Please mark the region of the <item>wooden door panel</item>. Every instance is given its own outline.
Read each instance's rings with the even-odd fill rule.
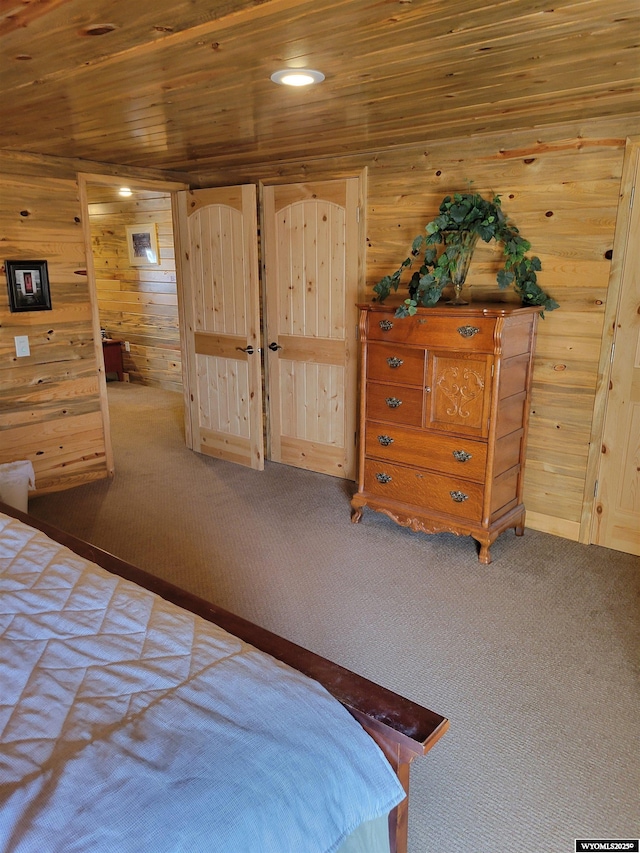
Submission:
[[[247,416],[250,380],[248,365],[232,359],[198,355],[196,357],[199,388],[200,425],[204,430],[228,433],[248,440],[250,436],[249,420]]]
[[[624,459],[632,462],[632,464],[622,464],[620,472],[619,508],[624,512],[634,514],[640,519],[640,494],[638,472],[640,468],[640,381],[633,382],[632,391],[634,399],[630,400],[627,415],[627,421],[623,426],[623,434],[625,438]],[[639,534],[636,528],[636,540]]]
[[[195,302],[195,331],[241,335],[246,337],[247,329],[244,286],[245,266],[243,251],[243,212],[222,204],[211,204],[191,214],[190,227],[192,235],[191,248],[191,260],[196,277]]]
[[[640,311],[640,192],[635,192],[635,202],[629,212],[620,203],[626,219],[619,227],[625,227],[620,272],[620,294],[614,326],[615,333],[598,479],[597,494],[593,519],[592,540],[596,544],[640,556]],[[640,189],[640,144],[634,144],[630,152],[630,165],[623,178],[624,197],[633,199],[633,188]]]
[[[345,180],[264,188],[264,212],[267,344],[278,345],[278,350],[267,350],[269,402],[270,459],[351,479],[355,476],[356,368],[356,341],[358,282],[361,259],[358,218],[359,178]]]
[[[279,343],[288,360],[305,362],[310,361],[319,363],[343,366],[345,357],[344,350],[344,341],[339,339],[319,338],[315,337],[310,339],[299,336],[279,334]]]
[[[279,288],[280,318],[279,333],[297,336],[344,339],[345,308],[344,301],[345,233],[345,210],[337,205],[313,199],[290,205],[277,212],[275,225],[278,244],[278,276],[286,284]]]
[[[346,437],[343,413],[340,405],[345,394],[344,367],[310,362],[294,362],[281,357],[279,361],[280,383],[282,391],[281,414],[281,436],[306,441],[318,442],[336,446],[344,446]],[[299,400],[313,400],[314,406],[298,406]]]
[[[262,382],[259,341],[260,316],[257,259],[257,223],[255,186],[244,186],[193,191],[181,195],[182,227],[185,243],[185,293],[186,335],[189,352],[189,385],[191,389],[191,447],[201,452],[258,469],[263,469]]]

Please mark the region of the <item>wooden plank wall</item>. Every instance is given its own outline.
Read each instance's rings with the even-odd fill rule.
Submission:
[[[407,146],[340,158],[258,164],[199,175],[193,186],[227,185],[246,182],[289,183],[358,174],[363,167],[368,169],[367,236],[367,290],[384,274],[395,269],[446,193],[471,187],[485,193],[500,193],[504,207],[544,262],[540,282],[562,305],[540,324],[534,372],[530,435],[525,485],[528,525],[573,539],[584,538],[592,502],[594,458],[599,438],[600,351],[608,346],[611,333],[604,321],[626,136],[640,135],[640,121],[605,119],[538,130]],[[2,154],[0,229],[5,248],[3,259],[45,257],[50,261],[53,311],[28,314],[9,314],[6,290],[0,295],[0,462],[29,457],[35,463],[39,489],[52,490],[106,475],[86,278],[75,271],[86,268],[77,185],[71,167],[56,166],[56,161]],[[472,295],[490,288],[497,257],[489,247],[481,246],[471,269]],[[28,333],[33,348],[30,358],[16,360],[13,336]]]
[[[500,193],[504,207],[543,264],[539,282],[562,306],[541,321],[535,360],[525,492],[529,526],[574,539],[582,538],[592,499],[590,451],[599,376],[600,350],[609,333],[603,327],[626,136],[640,131],[640,124],[605,119],[580,126],[558,126],[535,132],[530,131],[403,147],[333,160],[301,161],[235,168],[199,176],[203,186],[243,182],[288,183],[357,174],[364,166],[368,170],[367,235],[367,292],[372,297],[371,288],[381,276],[394,270],[409,253],[412,240],[437,213],[439,203],[447,193],[472,189],[485,194]],[[472,297],[490,293],[500,295],[494,284],[499,258],[496,248],[481,244],[471,266]]]
[[[53,491],[108,476],[91,310],[89,303],[82,218],[75,170],[68,166],[20,160],[0,153],[0,239],[2,243],[2,263],[8,259],[26,260],[47,259],[52,305],[51,311],[10,313],[8,303],[8,293],[4,276],[0,286],[0,464],[21,459],[30,459],[34,465],[37,491]],[[17,359],[14,343],[16,335],[28,335],[31,355]]]
[[[136,190],[132,198],[113,201],[94,201],[95,197],[105,192],[105,188],[88,186],[91,237],[101,325],[112,338],[129,342],[130,352],[123,350],[124,369],[131,381],[182,392],[182,374],[177,299],[176,274],[170,194]],[[127,246],[126,225],[157,223],[161,265],[137,267],[130,266]]]

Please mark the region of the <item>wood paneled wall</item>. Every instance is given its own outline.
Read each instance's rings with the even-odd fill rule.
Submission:
[[[101,325],[112,338],[129,342],[130,352],[123,351],[124,369],[131,381],[178,391],[182,390],[181,358],[177,300],[176,274],[170,194],[137,190],[131,198],[114,201],[96,200],[107,192],[104,187],[88,186],[88,190],[91,239]],[[126,225],[157,223],[160,266],[130,266],[127,246]]]
[[[578,126],[559,126],[541,131],[429,143],[332,160],[264,164],[200,176],[203,185],[257,181],[283,183],[354,174],[367,167],[367,291],[373,297],[372,287],[381,276],[394,270],[409,253],[412,240],[436,214],[441,200],[449,192],[471,190],[502,196],[503,206],[542,261],[541,284],[561,305],[560,309],[547,315],[540,324],[535,361],[525,491],[528,525],[574,539],[583,538],[592,500],[592,430],[597,427],[596,393],[602,378],[599,371],[600,352],[609,332],[603,328],[626,136],[640,132],[640,125],[605,120]],[[497,246],[480,244],[469,272],[472,297],[492,294],[499,298],[511,298],[512,293],[499,292],[494,282],[500,255]]]
[[[0,464],[25,458],[33,462],[37,492],[53,492],[109,476],[112,470],[108,443],[105,437],[106,395],[101,392],[99,327],[97,313],[92,309],[89,293],[82,204],[77,175],[82,172],[149,182],[176,180],[179,176],[92,162],[0,151],[0,266],[7,260],[47,259],[49,271],[52,311],[10,313],[5,275],[0,276]],[[14,336],[29,336],[31,356],[19,358],[15,354]]]
[[[81,208],[75,171],[71,167],[20,160],[0,154],[0,238],[3,264],[6,259],[28,260],[47,259],[53,309],[45,311],[10,313],[5,276],[0,282],[0,463],[29,458],[34,464],[37,491],[54,491],[107,476],[105,446],[91,308],[89,302]],[[31,356],[17,358],[13,337],[18,335],[28,335]]]
[[[594,469],[602,410],[601,351],[608,346],[612,332],[604,323],[626,137],[640,134],[640,122],[605,119],[538,130],[407,146],[339,158],[259,164],[198,175],[198,187],[248,182],[289,183],[354,175],[367,168],[367,289],[406,258],[412,239],[433,216],[444,194],[468,188],[501,195],[504,207],[543,262],[540,283],[562,306],[539,324],[525,486],[528,525],[573,539],[584,538],[592,503]],[[30,314],[9,314],[6,290],[0,296],[0,462],[29,457],[35,464],[39,488],[51,490],[106,474],[87,286],[78,191],[72,170],[51,162],[45,167],[35,158],[2,155],[0,226],[5,258],[48,258],[54,310]],[[472,295],[496,291],[492,283],[499,257],[493,247],[480,245],[471,268]],[[33,354],[28,358],[16,360],[13,336],[29,333]]]

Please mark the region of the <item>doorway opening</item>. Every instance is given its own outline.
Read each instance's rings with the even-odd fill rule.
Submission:
[[[111,447],[111,421],[120,409],[109,404],[116,394],[121,404],[126,399],[132,400],[134,389],[145,387],[157,389],[154,403],[174,407],[176,397],[183,401],[182,363],[172,205],[172,193],[184,185],[127,181],[128,194],[121,194],[123,182],[120,178],[80,175],[79,179],[85,212],[85,231],[90,269],[90,288],[97,348],[102,347],[105,371],[101,394],[109,470],[113,474],[113,453]]]
[[[181,354],[178,311],[175,255],[170,192],[130,188],[131,196],[121,197],[117,186],[87,184],[88,215],[98,310],[102,339],[117,344],[105,346],[105,367],[107,378],[148,385],[182,393]],[[136,241],[139,235],[144,240],[148,234],[153,248],[136,256]],[[117,358],[108,358],[106,354],[115,350],[122,357],[120,369],[116,370]]]

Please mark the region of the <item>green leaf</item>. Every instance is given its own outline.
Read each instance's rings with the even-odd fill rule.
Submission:
[[[515,276],[513,272],[507,271],[503,269],[498,272],[497,277],[497,281],[500,289],[506,289],[514,282]]]
[[[469,214],[470,208],[468,204],[456,204],[452,205],[449,212],[454,222],[459,223],[463,222],[466,216]]]
[[[478,224],[475,229],[483,241],[487,243],[492,240],[494,236],[493,229],[487,226],[483,226],[482,224]]]
[[[436,305],[440,298],[442,293],[442,287],[437,285],[433,285],[422,293],[420,299],[420,304],[426,307],[432,307]]]
[[[424,237],[421,235],[419,235],[413,240],[411,252],[413,255],[417,255],[422,246],[424,242]]]
[[[436,262],[437,252],[436,248],[426,249],[424,255],[424,262],[426,266],[431,266]]]
[[[417,305],[415,301],[411,299],[406,299],[404,303],[397,308],[394,316],[401,318],[414,315],[417,311]]]

